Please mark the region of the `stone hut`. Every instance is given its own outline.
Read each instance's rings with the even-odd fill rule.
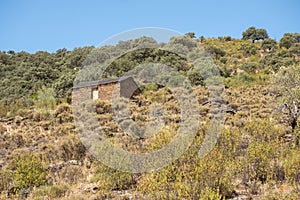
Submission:
[[[86,82],[82,82],[78,84],[73,87],[73,99],[80,102],[87,100],[93,99],[94,100],[99,99],[106,100],[110,100],[114,97],[122,97],[129,98],[135,93],[139,92],[139,89],[133,78],[129,76],[125,76],[119,78],[103,80],[92,81]]]

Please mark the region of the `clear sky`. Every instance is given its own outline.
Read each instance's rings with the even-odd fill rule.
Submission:
[[[191,32],[195,32],[197,37],[202,35],[206,37],[231,36],[235,38],[241,38],[242,32],[252,25],[258,28],[265,28],[268,32],[270,37],[279,40],[285,32],[300,32],[300,0],[253,0],[249,1],[237,0],[208,0],[204,1],[198,0],[186,0],[182,1],[170,0],[150,0],[146,1],[142,0],[87,0],[83,1],[69,0],[0,0],[0,50],[9,50],[33,52],[40,50],[54,52],[58,49],[65,48],[71,50],[76,47],[80,47],[92,45],[97,46],[104,40],[112,36],[121,32],[136,28],[147,27],[157,27],[173,29],[182,33]]]

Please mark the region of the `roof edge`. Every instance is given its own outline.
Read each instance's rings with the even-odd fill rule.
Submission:
[[[89,87],[100,85],[104,85],[107,84],[120,82],[126,80],[133,77],[129,76],[124,76],[122,77],[112,79],[108,79],[92,81],[85,82],[81,82],[73,86],[73,89],[75,89]]]

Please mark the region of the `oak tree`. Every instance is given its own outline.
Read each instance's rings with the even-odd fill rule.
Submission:
[[[245,40],[252,40],[253,44],[256,40],[263,40],[267,38],[269,38],[266,30],[264,29],[257,29],[253,26],[251,27],[249,27],[246,31],[242,33],[242,39]]]

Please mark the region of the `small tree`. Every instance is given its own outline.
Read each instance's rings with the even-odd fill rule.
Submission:
[[[277,42],[275,41],[277,40],[266,38],[268,39],[263,40],[261,47],[262,49],[267,50],[265,49],[269,50],[274,49],[272,48],[276,47]]]
[[[276,102],[276,104],[277,110],[286,115],[287,122],[292,129],[294,131],[297,126],[297,121],[300,116],[300,65],[296,65],[284,68],[283,68],[276,74],[273,80],[273,90]]]
[[[300,43],[296,43],[294,44],[289,48],[289,52],[292,54],[296,55],[296,56],[300,57]]]
[[[47,170],[44,163],[41,160],[37,155],[27,152],[22,152],[24,153],[14,156],[11,162],[8,167],[13,173],[13,179],[11,183],[17,192],[18,191],[22,189],[26,189],[31,188],[42,185],[46,183],[46,174]]]
[[[218,60],[222,57],[225,56],[226,52],[222,49],[215,46],[209,46],[206,48],[204,49],[211,54],[214,58]]]
[[[285,33],[283,37],[280,39],[279,44],[280,47],[286,47],[284,48],[288,49],[294,44],[298,42],[299,34],[297,34]]]
[[[247,72],[248,73],[255,73],[258,67],[258,64],[255,62],[248,62],[244,63],[241,67],[241,69]]]
[[[245,40],[252,40],[253,44],[255,41],[256,40],[263,40],[267,38],[269,38],[266,30],[264,29],[256,29],[256,28],[252,26],[253,27],[249,27],[246,31],[242,33],[242,39]]]
[[[187,36],[191,38],[196,38],[195,33],[193,32],[189,32],[185,34]]]

